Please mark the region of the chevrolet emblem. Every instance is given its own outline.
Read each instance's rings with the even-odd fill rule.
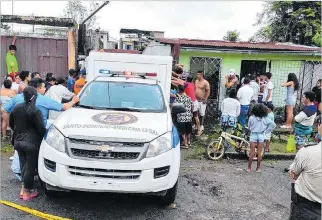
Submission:
[[[107,145],[101,145],[103,146],[98,146],[97,145],[96,150],[98,150],[102,152],[112,152],[114,149],[114,147],[111,147]]]

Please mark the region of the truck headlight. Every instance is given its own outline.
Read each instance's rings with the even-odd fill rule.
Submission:
[[[171,150],[172,146],[172,144],[171,133],[169,132],[157,138],[150,143],[149,146],[146,156],[147,158],[150,157],[154,157],[161,154]]]
[[[48,130],[45,136],[45,141],[52,147],[61,152],[65,152],[65,138],[61,132],[53,125],[48,129]]]

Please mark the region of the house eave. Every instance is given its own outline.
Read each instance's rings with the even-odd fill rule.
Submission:
[[[182,46],[182,44],[180,50],[184,51],[195,52],[200,51],[204,52],[221,53],[226,53],[245,54],[274,54],[293,55],[304,55],[318,57],[316,56],[321,56],[321,52],[315,51],[295,51],[267,50],[251,50],[241,49],[243,50],[238,49],[218,48],[196,47],[192,47]]]

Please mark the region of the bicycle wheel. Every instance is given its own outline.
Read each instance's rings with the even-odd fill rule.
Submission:
[[[265,144],[266,144],[264,141],[261,154],[262,158],[264,157],[265,153]],[[246,156],[249,158],[250,156],[250,145],[245,151]],[[255,154],[253,160],[255,160],[256,162],[257,158],[257,148],[255,148]]]
[[[225,150],[223,143],[223,139],[220,137],[216,140],[212,140],[208,145],[206,149],[206,153],[209,159],[214,160],[218,160],[222,158],[224,156]]]

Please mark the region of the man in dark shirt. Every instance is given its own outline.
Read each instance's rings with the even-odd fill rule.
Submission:
[[[322,110],[321,95],[322,90],[321,92],[322,84],[322,79],[319,79],[317,82],[316,86],[314,87],[313,87],[312,91],[315,93],[316,97],[315,102],[314,102],[318,109],[321,114]]]

